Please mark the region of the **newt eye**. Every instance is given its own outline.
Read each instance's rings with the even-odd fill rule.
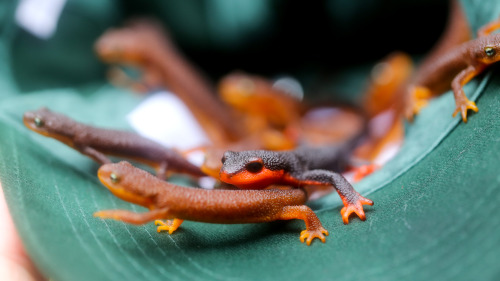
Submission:
[[[487,56],[489,57],[493,57],[496,53],[495,49],[492,47],[485,47],[484,51]]]
[[[224,155],[221,159],[222,164],[224,164],[226,161],[226,156]]]
[[[260,172],[263,168],[263,163],[259,161],[253,161],[255,162],[251,162],[246,165],[245,168],[248,172],[255,173],[256,173]]]
[[[118,175],[114,173],[111,173],[110,175],[110,179],[112,183],[118,183],[120,179]]]
[[[36,127],[40,128],[40,127],[44,126],[44,122],[42,118],[38,117],[35,117],[34,119],[34,123]]]

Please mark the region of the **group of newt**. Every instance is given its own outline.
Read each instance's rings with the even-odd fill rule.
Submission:
[[[143,73],[139,80],[130,78],[118,66],[110,69],[110,80],[117,85],[128,87],[138,92],[146,92],[160,88],[168,88],[184,102],[204,129],[211,143],[202,149],[206,159],[201,167],[188,161],[183,152],[163,146],[136,133],[93,127],[80,123],[64,115],[43,108],[25,113],[23,119],[25,126],[39,134],[58,140],[101,164],[97,174],[100,181],[118,198],[148,208],[147,212],[139,213],[123,210],[109,210],[99,211],[94,214],[98,218],[118,220],[133,224],[143,224],[154,220],[158,231],[167,231],[171,234],[186,220],[211,223],[254,223],[296,219],[303,220],[307,228],[300,233],[300,241],[310,245],[316,237],[323,242],[328,233],[312,209],[305,205],[315,191],[326,187],[335,188],[344,205],[340,211],[343,222],[347,224],[351,215],[355,213],[362,221],[366,218],[363,205],[374,205],[373,201],[360,195],[342,174],[350,167],[357,166],[354,174],[361,178],[382,164],[377,159],[390,147],[402,143],[404,118],[412,120],[431,98],[452,89],[456,105],[454,115],[460,113],[463,121],[467,122],[468,110],[478,111],[477,105],[466,97],[462,87],[492,64],[500,60],[500,35],[493,32],[500,27],[500,20],[491,23],[480,29],[476,39],[470,39],[471,34],[462,11],[457,2],[452,2],[449,20],[441,39],[415,69],[409,56],[400,52],[391,54],[378,64],[371,78],[360,109],[337,105],[334,109],[306,104],[285,90],[273,86],[272,82],[265,78],[240,72],[232,73],[220,80],[217,89],[176,49],[166,30],[150,19],[134,20],[123,27],[107,31],[97,40],[95,48],[98,55],[105,63],[136,67]],[[210,176],[218,180],[219,188],[211,189],[179,186],[167,181],[171,173],[186,174],[194,179]],[[109,156],[118,157],[153,167],[155,175],[124,161],[113,163]]]

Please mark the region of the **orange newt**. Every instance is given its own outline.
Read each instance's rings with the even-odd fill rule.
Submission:
[[[402,116],[404,102],[402,98],[401,91],[407,84],[411,76],[413,69],[413,64],[411,59],[407,54],[400,52],[393,52],[374,66],[371,72],[371,79],[363,99],[363,110],[368,117],[368,136],[363,143],[354,152],[355,157],[369,161],[378,165],[383,164],[396,152],[403,141],[404,137],[404,124]],[[364,174],[371,172],[375,167],[365,167],[369,168],[355,177],[360,178]]]
[[[500,28],[500,20],[491,23],[481,28],[478,38],[461,44],[453,48],[442,51],[438,54],[434,53],[431,60],[427,60],[419,69],[414,78],[409,89],[408,104],[405,111],[407,118],[412,119],[414,114],[417,114],[426,104],[427,99],[442,93],[451,88],[453,91],[456,107],[453,116],[460,112],[464,122],[467,122],[467,114],[468,110],[478,111],[477,105],[467,98],[463,90],[463,86],[475,77],[482,73],[487,67],[496,62],[500,61],[500,34],[490,34],[496,29]]]
[[[204,129],[210,139],[216,144],[223,144],[240,139],[244,134],[231,112],[217,97],[213,88],[197,68],[192,66],[176,47],[160,24],[150,19],[136,19],[123,28],[109,30],[102,35],[95,44],[95,49],[100,58],[106,63],[128,65],[136,67],[142,70],[145,83],[156,87],[160,85],[176,94],[187,106]]]
[[[349,217],[352,212],[356,213],[360,219],[365,220],[366,218],[362,205],[373,205],[373,201],[360,195],[343,176],[330,170],[324,170],[331,165],[331,159],[338,159],[338,154],[343,152],[342,148],[338,151],[333,148],[300,148],[290,151],[283,151],[279,152],[262,150],[244,151],[239,152],[227,151],[222,158],[223,165],[220,172],[220,181],[234,185],[242,189],[262,189],[274,184],[283,184],[298,187],[309,185],[328,185],[334,187],[343,201],[344,206],[341,210],[342,219],[346,225],[349,221]]]
[[[146,172],[124,162],[102,165],[97,172],[100,180],[114,195],[123,200],[148,208],[149,212],[137,213],[125,210],[107,210],[96,212],[94,216],[106,219],[114,219],[133,224],[144,224],[155,219],[158,232],[165,230],[171,234],[186,220],[211,223],[222,223],[227,224],[268,222],[280,220],[302,219],[305,223],[307,228],[300,233],[300,240],[310,245],[315,237],[324,242],[328,231],[324,229],[315,213],[304,204],[307,199],[306,194],[302,189],[272,190],[207,190],[178,186],[158,179]],[[174,220],[165,222],[161,219]]]
[[[131,159],[149,165],[156,169],[158,177],[165,178],[167,171],[189,174],[193,176],[200,177],[205,175],[198,167],[192,164],[184,158],[181,154],[174,150],[166,148],[160,144],[131,132],[112,130],[92,127],[75,121],[64,115],[52,112],[44,107],[36,111],[26,112],[23,117],[23,121],[26,127],[44,136],[53,138],[75,149],[81,153],[90,157],[100,164],[112,163],[106,155],[111,155]]]

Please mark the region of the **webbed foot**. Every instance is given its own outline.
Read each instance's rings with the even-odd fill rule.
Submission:
[[[183,220],[179,219],[174,219],[173,221],[171,220],[164,221],[160,220],[155,220],[155,225],[159,227],[157,227],[157,232],[166,231],[168,231],[170,235],[171,234],[176,230],[177,230],[180,225],[182,224]]]
[[[348,224],[349,222],[349,217],[352,213],[356,213],[361,220],[366,220],[366,217],[363,209],[363,205],[372,205],[374,204],[372,200],[366,198],[360,195],[359,196],[355,202],[353,203],[344,201],[344,205],[346,205],[340,211],[344,224]]]
[[[462,117],[463,122],[467,122],[467,112],[469,109],[475,111],[473,112],[478,112],[478,109],[475,103],[476,102],[471,101],[467,99],[463,99],[465,100],[457,101],[457,105],[455,110],[453,114],[453,118],[454,117],[460,112]]]
[[[317,228],[319,229],[309,230],[303,230],[300,235],[300,240],[303,244],[304,240],[308,246],[312,243],[313,239],[316,238],[320,239],[324,244],[325,242],[325,235],[328,236],[329,234],[327,230],[322,227]]]

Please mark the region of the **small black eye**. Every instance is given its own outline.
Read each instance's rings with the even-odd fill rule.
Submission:
[[[246,170],[252,173],[256,173],[260,172],[263,168],[263,166],[262,162],[250,162],[245,166]]]
[[[111,173],[110,175],[110,179],[112,183],[118,183],[120,179],[118,175],[114,173]]]
[[[226,156],[224,155],[221,159],[222,164],[224,164],[226,161]]]
[[[40,117],[36,117],[35,116],[34,121],[35,126],[40,128],[40,127],[44,126],[44,122]]]
[[[493,57],[496,53],[495,49],[492,47],[485,47],[484,52],[485,50],[485,54],[489,57]]]

